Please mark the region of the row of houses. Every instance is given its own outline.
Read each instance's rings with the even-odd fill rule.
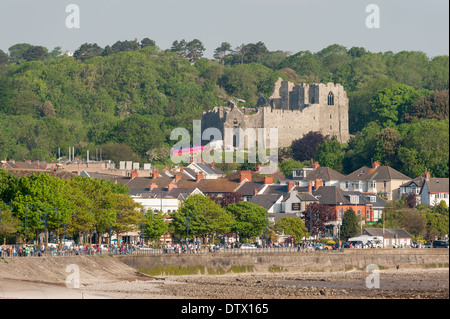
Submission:
[[[241,171],[226,175],[212,164],[201,162],[194,162],[184,167],[167,167],[161,171],[156,168],[142,176],[140,170],[130,171],[126,174],[115,174],[113,169],[108,174],[91,170],[83,170],[78,174],[92,178],[109,179],[116,183],[125,184],[130,190],[130,195],[147,210],[163,211],[168,214],[177,211],[183,201],[192,194],[198,194],[209,196],[222,197],[229,193],[239,193],[244,201],[248,201],[265,208],[271,220],[276,221],[284,217],[301,217],[310,203],[319,203],[327,206],[330,213],[329,234],[334,235],[342,221],[344,212],[351,207],[363,223],[377,223],[382,217],[382,212],[388,200],[396,200],[408,194],[415,194],[417,204],[437,205],[442,201],[449,205],[449,178],[431,178],[428,173],[413,179],[387,166],[382,166],[376,160],[371,167],[363,167],[346,176],[328,167],[322,167],[316,162],[310,167],[293,169],[292,174],[286,177],[280,174],[264,175],[259,171]],[[26,163],[27,167],[32,168],[34,163]],[[61,172],[61,166],[55,172]],[[15,163],[16,168],[22,164]]]

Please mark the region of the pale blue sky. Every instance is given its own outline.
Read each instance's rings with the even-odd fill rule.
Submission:
[[[224,42],[229,42],[234,47],[244,43],[264,42],[269,50],[280,50],[294,52],[305,50],[316,52],[334,43],[340,44],[346,47],[361,46],[373,52],[412,50],[423,51],[430,57],[449,54],[449,0],[312,0],[308,1],[302,0],[0,0],[0,49],[6,52],[9,47],[17,43],[27,43],[46,46],[50,50],[59,45],[64,50],[74,51],[85,42],[96,43],[103,47],[119,40],[141,39],[147,37],[153,39],[161,49],[169,48],[174,40],[185,39],[189,41],[195,38],[200,39],[206,47],[205,57],[212,57],[214,49]],[[80,7],[81,29],[68,29],[65,25],[67,14],[64,9],[70,4],[76,4]],[[380,7],[380,29],[369,29],[365,26],[366,6],[373,3]]]

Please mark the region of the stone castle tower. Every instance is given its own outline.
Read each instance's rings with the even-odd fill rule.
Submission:
[[[246,129],[251,128],[255,129],[266,128],[266,140],[265,145],[269,146],[270,137],[270,128],[278,128],[278,147],[286,147],[291,146],[292,141],[300,138],[311,131],[319,131],[324,135],[335,136],[340,143],[347,142],[349,138],[348,117],[348,98],[342,85],[330,83],[326,84],[301,84],[297,85],[279,78],[275,85],[274,93],[267,99],[261,95],[255,108],[240,108],[230,101],[227,107],[216,107],[212,111],[204,112],[202,118],[202,131],[211,127],[218,128],[221,132],[225,142],[225,147],[237,146],[239,138],[228,136],[226,128],[239,128]]]

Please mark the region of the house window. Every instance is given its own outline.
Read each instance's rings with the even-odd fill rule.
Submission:
[[[349,183],[347,182],[345,182],[345,188],[348,189],[349,187]]]
[[[370,196],[370,202],[376,202],[376,197],[374,196]]]
[[[339,220],[342,220],[343,218],[343,209],[339,209],[338,213],[339,215]]]
[[[387,182],[385,181],[384,180],[383,184],[384,190],[387,186]]]
[[[331,92],[329,92],[328,97],[328,105],[334,105],[334,94]]]
[[[361,210],[358,210],[358,216],[361,216]]]

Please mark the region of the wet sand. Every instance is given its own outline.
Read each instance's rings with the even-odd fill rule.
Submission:
[[[376,286],[369,289],[366,284],[368,273],[361,271],[327,273],[269,274],[256,274],[188,276],[148,277],[137,275],[133,280],[103,281],[84,283],[77,289],[66,287],[65,283],[48,283],[31,280],[27,281],[15,279],[0,279],[0,298],[13,299],[160,299],[345,299],[449,299],[449,269],[428,269],[426,270],[384,270],[379,272],[379,289],[375,284],[375,279],[369,282]]]

